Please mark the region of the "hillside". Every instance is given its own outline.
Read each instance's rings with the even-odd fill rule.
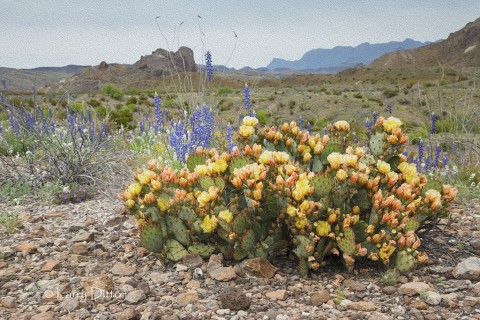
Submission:
[[[464,68],[467,67],[480,67],[480,18],[469,23],[462,29],[449,35],[446,40],[419,48],[405,51],[400,51],[387,54],[374,61],[369,67],[376,68],[394,68],[413,67],[417,68],[430,67],[442,65],[443,66]]]
[[[429,42],[420,42],[410,39],[406,39],[403,41],[393,41],[386,43],[373,44],[367,43],[363,43],[355,47],[347,46],[338,46],[331,49],[314,49],[304,54],[301,59],[294,61],[290,61],[282,59],[274,58],[267,67],[269,69],[279,69],[286,68],[296,70],[309,70],[326,69],[325,72],[332,70],[337,72],[361,64],[368,64],[382,55],[393,51],[417,48],[431,43]]]

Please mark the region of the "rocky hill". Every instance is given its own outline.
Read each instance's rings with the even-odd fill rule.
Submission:
[[[372,44],[366,42],[355,47],[347,46],[338,46],[331,49],[314,49],[304,54],[301,59],[294,61],[290,61],[282,59],[274,58],[267,67],[269,69],[282,69],[286,68],[294,70],[318,70],[327,73],[333,73],[362,64],[369,64],[383,54],[399,50],[403,50],[416,48],[432,43],[430,42],[420,42],[410,39],[406,39],[403,41],[393,41],[386,43]]]
[[[374,61],[369,67],[376,68],[395,68],[414,67],[418,68],[438,66],[459,67],[480,67],[480,18],[469,23],[462,29],[449,35],[446,40],[419,48],[411,50],[393,52],[385,55]]]

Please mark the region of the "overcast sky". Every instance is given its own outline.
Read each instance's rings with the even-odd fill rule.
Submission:
[[[449,33],[459,30],[467,23],[480,17],[480,0],[274,0],[270,1],[254,0],[213,1],[159,0],[136,0],[124,1],[102,0],[34,0],[30,1],[14,0],[0,0],[0,67],[27,68],[45,66],[61,66],[69,64],[97,65],[103,60],[109,63],[134,63],[142,55],[149,54],[157,48],[176,50],[180,44],[194,49],[197,63],[201,63],[205,48],[212,52],[214,64],[225,64],[231,56],[228,66],[238,68],[245,66],[260,67],[265,66],[275,57],[293,60],[299,59],[304,53],[314,48],[330,48],[340,45],[355,46],[364,42],[377,43],[410,38],[420,41],[433,41],[448,37]],[[234,51],[235,40],[234,31],[239,37]]]

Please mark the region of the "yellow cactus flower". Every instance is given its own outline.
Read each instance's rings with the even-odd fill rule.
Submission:
[[[227,222],[227,223],[231,223],[233,219],[233,214],[228,210],[222,210],[224,211],[220,211],[218,217]]]
[[[346,162],[348,166],[353,167],[357,164],[358,158],[358,156],[357,155],[349,154],[345,154],[344,157],[344,162]]]
[[[314,206],[314,202],[313,201],[305,200],[300,205],[300,210],[303,212],[308,213],[313,210]]]
[[[271,158],[273,153],[270,151],[266,150],[262,152],[259,157],[259,161],[263,164],[268,164]]]
[[[348,176],[346,171],[342,169],[339,169],[336,174],[336,177],[338,181],[342,182],[346,180]]]
[[[255,130],[254,127],[250,126],[242,125],[239,129],[239,133],[241,136],[246,138],[249,137],[254,134]]]
[[[132,184],[128,187],[128,192],[134,196],[139,195],[141,193],[142,189],[142,187],[140,183],[136,182]]]
[[[402,123],[398,118],[393,117],[389,117],[388,119],[383,122],[383,127],[385,131],[391,133],[397,129],[401,127]]]
[[[419,178],[417,172],[415,164],[411,164],[406,162],[403,162],[398,165],[398,169],[402,172],[404,179],[407,183],[415,183],[415,184],[419,182]]]
[[[206,215],[200,226],[206,234],[207,233],[212,233],[216,228],[218,224],[218,219],[214,216]]]
[[[333,170],[336,170],[340,168],[340,167],[343,163],[343,157],[340,153],[336,152],[332,152],[327,156],[327,160],[331,166]]]
[[[208,175],[209,171],[209,169],[207,165],[197,165],[194,170],[197,174],[202,175]]]
[[[289,204],[286,211],[289,216],[294,217],[297,215],[298,209],[290,205]]]
[[[151,192],[147,194],[144,197],[144,199],[147,204],[151,204],[156,200],[156,196]]]
[[[312,156],[311,153],[308,152],[304,154],[303,156],[303,160],[306,164],[307,163],[311,160]]]
[[[392,255],[396,248],[394,247],[396,246],[389,245],[385,243],[384,243],[380,249],[378,254],[380,258],[384,261],[388,261],[390,256]]]
[[[284,152],[274,152],[273,156],[274,156],[275,161],[280,164],[287,163],[290,157],[288,153]]]
[[[245,116],[243,119],[243,125],[248,126],[254,127],[257,123],[258,125],[258,119],[255,117]]]
[[[170,207],[169,199],[165,198],[160,198],[158,199],[157,200],[157,206],[159,210],[163,212],[168,210]]]
[[[305,218],[297,218],[295,222],[295,226],[299,229],[303,229],[308,226],[309,223],[307,219]]]
[[[385,174],[385,175],[389,173],[391,169],[390,164],[381,160],[378,160],[377,165],[377,167],[380,173]]]
[[[336,130],[342,131],[346,131],[346,132],[350,131],[350,126],[348,122],[343,120],[333,123]]]
[[[125,206],[129,209],[133,208],[135,205],[135,201],[130,199],[125,202]]]
[[[204,207],[205,206],[211,201],[211,197],[209,193],[205,191],[204,191],[197,197],[197,201],[199,202],[200,207]]]
[[[158,191],[161,190],[162,186],[162,183],[158,180],[151,180],[151,185],[154,190],[154,191]]]
[[[213,163],[212,167],[212,171],[216,173],[222,173],[226,171],[228,167],[228,166],[227,162],[223,159],[219,159]]]
[[[326,221],[319,221],[318,220],[316,229],[317,235],[322,237],[326,236],[330,233],[331,229],[331,225]]]
[[[295,187],[292,193],[293,196],[295,200],[299,201],[303,199],[305,195],[307,195],[310,191],[310,187],[308,178],[304,177],[306,178],[298,180],[295,184]]]
[[[150,181],[151,179],[149,174],[145,172],[143,172],[137,175],[137,179],[140,183],[142,185],[147,185]]]
[[[425,196],[425,201],[426,203],[430,202],[433,203],[441,200],[441,195],[439,191],[432,189],[430,189],[426,191]]]

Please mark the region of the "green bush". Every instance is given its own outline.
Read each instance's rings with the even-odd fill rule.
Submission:
[[[117,86],[111,83],[109,83],[104,86],[103,86],[101,91],[105,94],[109,96],[114,99],[119,100],[123,98],[124,94]]]
[[[229,87],[221,87],[217,90],[217,94],[220,96],[223,96],[233,93],[233,89]]]

